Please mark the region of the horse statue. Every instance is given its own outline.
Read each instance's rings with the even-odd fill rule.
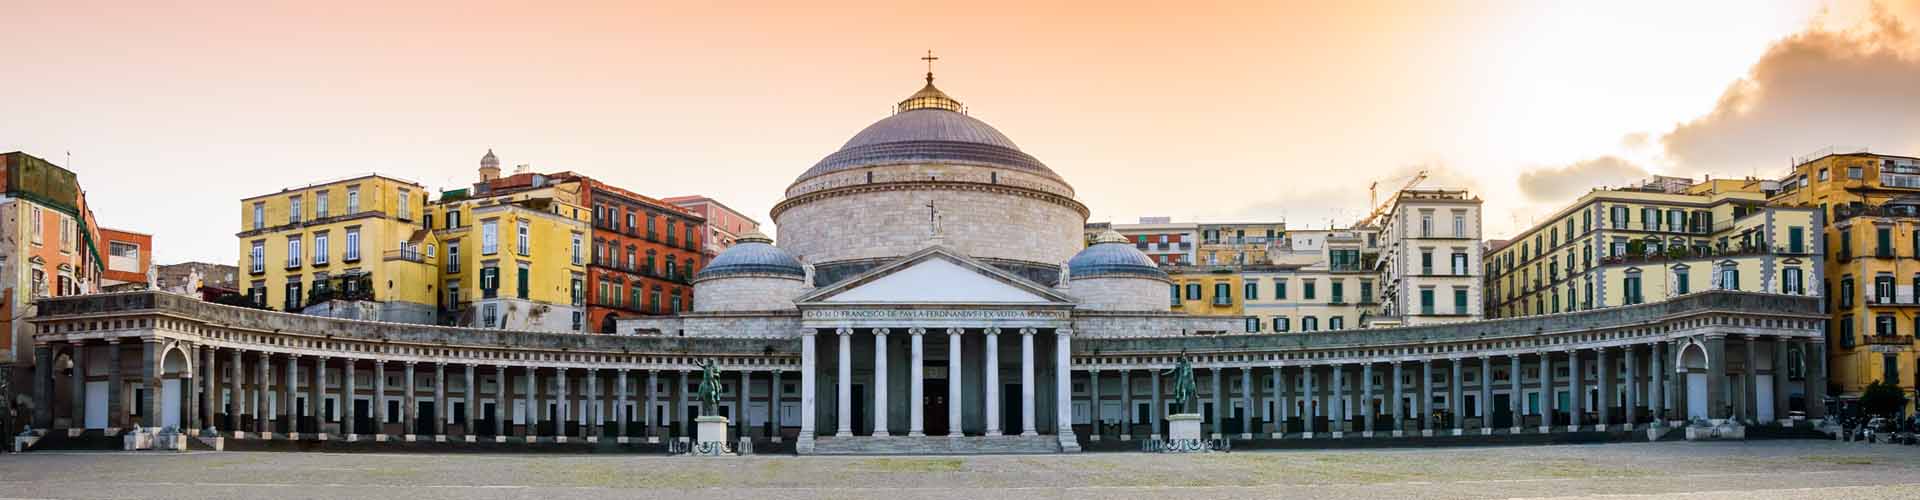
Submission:
[[[701,403],[701,415],[716,415],[720,399],[721,385],[719,371],[713,360],[707,360],[701,365],[702,377],[696,392]]]

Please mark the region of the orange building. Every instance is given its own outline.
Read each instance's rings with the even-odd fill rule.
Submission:
[[[691,279],[706,260],[702,257],[705,219],[691,210],[649,197],[572,172],[563,172],[550,176],[557,182],[579,182],[582,204],[593,208],[591,260],[588,267],[587,301],[589,326],[594,332],[611,333],[616,319],[650,315],[665,315],[692,310],[693,293]]]
[[[32,315],[33,300],[40,298],[81,294],[99,290],[104,269],[98,245],[100,232],[74,173],[45,160],[20,152],[0,153],[0,275],[6,282],[0,286],[0,376],[11,377],[15,394],[30,394],[28,381],[36,360],[29,324],[14,319]]]
[[[101,284],[103,290],[144,289],[148,284],[148,271],[152,265],[152,235],[108,228],[100,228],[100,237],[97,241],[96,251],[106,258]]]
[[[688,209],[704,218],[703,235],[705,243],[701,263],[702,267],[716,256],[734,243],[738,237],[751,231],[758,231],[759,222],[739,212],[716,200],[700,195],[665,197],[662,201]]]

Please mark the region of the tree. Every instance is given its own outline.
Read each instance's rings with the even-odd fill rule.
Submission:
[[[1891,384],[1876,380],[1867,386],[1859,399],[1859,403],[1864,411],[1870,416],[1890,416],[1901,412],[1907,405],[1908,399],[1902,388],[1895,384]]]

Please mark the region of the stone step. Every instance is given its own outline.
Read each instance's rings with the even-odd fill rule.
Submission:
[[[912,437],[902,436],[876,437],[819,437],[815,439],[813,453],[823,455],[949,455],[1006,454],[1054,454],[1062,451],[1055,435],[1022,436],[979,436],[959,437],[937,436]]]

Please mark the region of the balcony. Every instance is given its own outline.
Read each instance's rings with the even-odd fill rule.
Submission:
[[[406,249],[399,249],[397,250],[390,250],[383,252],[383,261],[403,261],[421,263],[425,263],[425,255],[416,250]]]
[[[1899,345],[1903,346],[1912,345],[1914,341],[1914,336],[1910,335],[1867,335],[1863,337],[1863,344],[1868,345]]]

